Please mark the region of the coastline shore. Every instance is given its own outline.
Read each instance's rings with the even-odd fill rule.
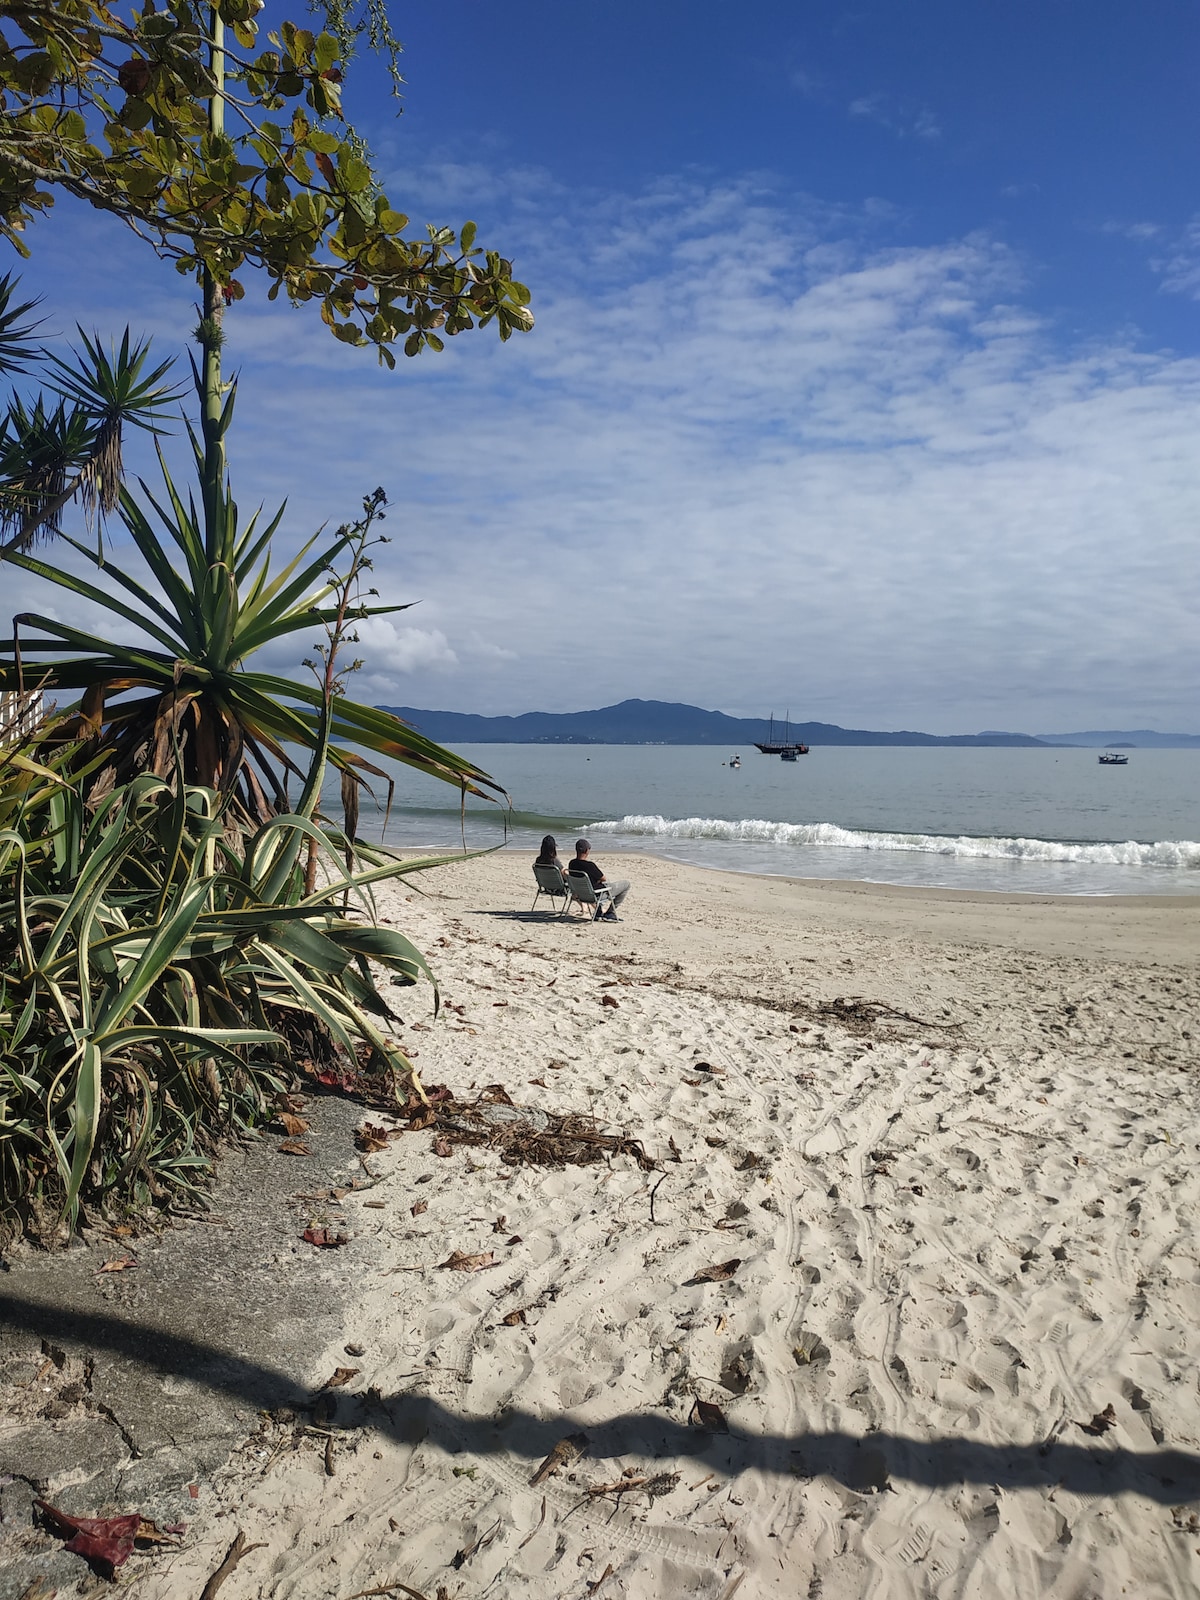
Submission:
[[[342,1325],[295,1378],[317,1390],[341,1367],[355,1370],[321,1402],[337,1468],[318,1437],[237,1455],[218,1474],[182,1550],[162,1553],[130,1586],[141,1597],[198,1593],[239,1528],[255,1550],[224,1583],[221,1596],[344,1597],[394,1582],[424,1596],[662,1598],[969,1594],[976,1600],[1189,1593],[1200,1583],[1200,1399],[1194,1377],[1200,1312],[1200,1117],[1195,1094],[1200,900],[1026,898],[742,876],[596,849],[601,866],[634,882],[618,925],[533,914],[529,857],[510,850],[437,871],[380,895],[380,910],[430,958],[443,994],[437,1021],[422,990],[397,991],[402,1038],[424,1079],[467,1099],[497,1083],[523,1108],[587,1113],[646,1148],[653,1171],[624,1154],[584,1167],[505,1166],[488,1148],[436,1150],[430,1133],[403,1132],[361,1161],[377,1186],[338,1203],[350,1244],[335,1259],[349,1293]],[[474,1272],[444,1267],[453,1253],[493,1258]],[[562,1440],[561,1466],[530,1482]]]

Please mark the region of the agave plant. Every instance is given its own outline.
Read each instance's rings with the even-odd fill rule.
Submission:
[[[143,771],[166,777],[180,760],[185,781],[230,796],[240,821],[258,825],[287,805],[287,779],[304,773],[296,752],[314,752],[329,685],[251,669],[246,662],[257,651],[318,628],[405,610],[404,604],[347,606],[337,566],[364,537],[364,522],[344,527],[331,537],[316,535],[282,569],[274,570],[270,551],[285,509],[263,524],[257,514],[242,529],[227,479],[219,481],[214,503],[198,511],[193,497],[184,498],[160,456],[165,490],[159,498],[140,480],[141,498],[121,489],[120,516],[151,576],[143,583],[103,551],[63,534],[60,539],[96,570],[94,581],[21,551],[8,554],[9,562],[111,615],[116,634],[135,629],[144,642],[120,643],[41,613],[21,613],[12,640],[0,643],[0,687],[17,691],[42,682],[80,697],[66,737],[85,740],[91,756],[101,756],[117,786]],[[500,788],[483,770],[426,739],[395,716],[338,694],[333,700],[330,759],[353,788],[368,773],[387,778],[378,757],[405,764],[477,795],[499,795]],[[198,475],[204,483],[205,444],[191,434]],[[222,434],[232,415],[232,391],[223,407]],[[368,521],[377,514],[381,495],[368,498]]]

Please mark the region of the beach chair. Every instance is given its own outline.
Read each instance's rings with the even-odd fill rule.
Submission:
[[[595,888],[587,874],[569,873],[567,879],[571,901],[591,910],[590,920],[594,920],[607,908],[611,908],[611,891],[605,887]]]
[[[565,915],[571,903],[570,894],[564,882],[561,870],[557,866],[534,863],[533,870],[537,887],[531,912],[536,909],[539,900],[543,895],[549,897],[552,903],[561,897],[562,904],[558,911],[559,916]]]

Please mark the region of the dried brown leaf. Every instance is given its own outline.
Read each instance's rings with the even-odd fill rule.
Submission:
[[[345,1367],[339,1366],[321,1387],[326,1390],[344,1386],[357,1376],[361,1369],[357,1367]]]
[[[714,1433],[728,1433],[728,1425],[724,1414],[720,1408],[712,1403],[697,1399],[689,1416],[689,1424]]]
[[[298,1136],[308,1131],[310,1125],[307,1120],[288,1111],[278,1111],[276,1119],[282,1126],[289,1138]]]
[[[606,993],[601,998],[601,1005],[606,1007],[615,1008],[619,1008],[620,1002],[612,994]]]
[[[439,1268],[465,1272],[481,1271],[499,1264],[491,1251],[472,1253],[453,1251],[446,1261],[439,1264]]]
[[[724,1262],[700,1269],[687,1282],[688,1286],[709,1282],[720,1282],[727,1281],[734,1276],[741,1264],[741,1258],[733,1258]]]
[[[106,1261],[97,1270],[97,1274],[113,1273],[135,1268],[138,1264],[136,1258],[131,1255]]]
[[[828,1347],[814,1332],[803,1331],[793,1349],[794,1358],[799,1365],[813,1365],[829,1361],[832,1355]]]
[[[526,1315],[526,1310],[523,1308],[508,1312],[502,1319],[503,1326],[510,1326],[525,1325],[527,1320]]]
[[[355,1133],[354,1140],[356,1149],[365,1154],[375,1153],[386,1149],[389,1140],[398,1136],[400,1130],[390,1130],[380,1125],[365,1122]]]
[[[567,1436],[556,1444],[530,1479],[531,1486],[539,1484],[566,1466],[574,1464],[585,1452],[590,1442],[587,1435],[581,1432]]]
[[[1084,1432],[1092,1436],[1101,1436],[1114,1426],[1116,1420],[1114,1406],[1110,1403],[1105,1407],[1104,1411],[1094,1414],[1089,1423],[1081,1422],[1077,1424]]]
[[[428,1209],[428,1201],[422,1200],[417,1202],[410,1207],[410,1214],[414,1217],[424,1214]]]
[[[276,1148],[281,1153],[296,1156],[308,1156],[312,1154],[310,1147],[300,1139],[285,1139]]]
[[[440,1135],[433,1143],[433,1152],[435,1156],[442,1158],[450,1158],[453,1154],[453,1145],[450,1140]]]

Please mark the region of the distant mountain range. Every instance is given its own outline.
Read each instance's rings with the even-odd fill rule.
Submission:
[[[497,717],[396,706],[385,707],[437,742],[447,744],[493,743],[718,745],[734,750],[767,740],[770,728],[768,719],[737,718],[685,704],[630,699],[609,707],[573,713],[534,713]],[[890,732],[843,728],[836,725],[809,721],[790,724],[790,738],[810,745],[1020,747],[1133,745],[1200,748],[1200,736],[1114,731],[1036,736],[992,730],[970,735],[940,736],[909,730]],[[775,720],[774,738],[783,738],[783,722]]]
[[[1151,730],[1094,730],[1072,733],[1037,735],[1041,742],[1059,746],[1159,748],[1200,748],[1200,735],[1161,733]]]

